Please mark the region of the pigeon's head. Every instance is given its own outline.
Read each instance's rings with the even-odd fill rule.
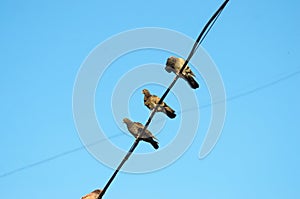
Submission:
[[[147,96],[151,94],[150,93],[147,89],[143,89],[142,92],[143,94]]]
[[[124,123],[129,124],[131,123],[131,120],[127,118],[124,118],[123,121]]]
[[[185,61],[183,58],[180,58],[171,56],[171,57],[168,58],[166,63],[166,67],[167,66],[174,68],[180,67],[184,65]]]
[[[171,57],[168,58],[166,64],[166,66],[174,67],[174,66],[176,62],[176,57],[171,56]]]

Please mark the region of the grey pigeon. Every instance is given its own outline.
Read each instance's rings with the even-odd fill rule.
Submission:
[[[184,59],[171,56],[167,60],[165,70],[170,73],[171,72],[175,72],[173,73],[178,74],[181,68],[185,62],[185,60]],[[192,71],[189,66],[186,66],[182,73],[182,74],[178,75],[182,78],[187,81],[190,86],[194,89],[199,88],[199,85],[194,78],[195,76],[195,75]]]
[[[151,110],[153,110],[158,103],[160,99],[160,98],[155,95],[151,95],[149,91],[147,89],[143,89],[142,93],[144,94],[144,102],[145,106],[149,108]],[[166,114],[169,118],[175,118],[176,116],[175,111],[164,102],[162,102],[160,106],[159,106],[157,110],[158,112],[162,112]]]
[[[123,122],[126,124],[129,131],[136,139],[142,132],[143,128],[144,128],[143,124],[142,124],[138,122],[133,122],[129,119],[124,117]],[[153,139],[158,139],[148,130],[146,130],[143,134],[143,136],[139,138],[145,142],[149,142],[155,149],[159,149],[158,142]]]

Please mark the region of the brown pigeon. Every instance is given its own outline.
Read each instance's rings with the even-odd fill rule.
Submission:
[[[160,98],[155,95],[151,95],[149,91],[147,89],[143,89],[142,93],[144,94],[144,103],[146,107],[147,107],[151,110],[153,110],[158,103],[160,99]],[[158,112],[162,112],[166,114],[169,118],[175,118],[176,116],[175,111],[166,104],[167,103],[162,102],[160,106],[159,106],[157,110]]]
[[[142,124],[138,122],[133,122],[127,118],[124,118],[123,121],[126,124],[129,131],[136,139],[140,133],[142,133],[143,128],[144,128],[143,124]],[[159,149],[158,142],[153,139],[158,139],[148,130],[146,130],[143,134],[143,136],[139,138],[145,142],[149,142],[155,149]]]
[[[184,59],[171,56],[167,60],[165,70],[170,73],[171,72],[175,72],[173,73],[178,74],[181,68],[185,62],[185,60]],[[199,85],[194,78],[195,76],[195,75],[192,71],[189,66],[186,66],[182,73],[178,76],[180,77],[187,81],[190,86],[194,89],[199,88]]]
[[[98,197],[100,194],[102,190],[98,189],[97,189],[92,192],[82,197],[81,199],[98,199]]]

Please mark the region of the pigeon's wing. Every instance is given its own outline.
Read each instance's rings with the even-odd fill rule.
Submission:
[[[156,97],[158,96],[152,95],[148,97],[147,100],[144,100],[145,107],[146,105],[150,110],[154,109],[154,108],[159,101],[160,98]]]
[[[134,126],[136,125],[132,125],[129,129],[128,127],[129,132],[135,137],[139,136],[138,135],[138,131],[136,127]]]
[[[144,105],[150,109],[152,109],[151,102],[150,98],[148,98],[144,100]]]
[[[155,96],[152,96],[151,100],[153,105],[155,106],[159,103],[160,99],[159,97],[154,95]],[[159,107],[158,107],[157,111],[160,112],[164,112],[164,108],[165,104],[163,101]]]
[[[159,140],[148,130],[146,130],[145,133],[146,133],[146,137],[148,137],[152,138],[156,140]]]
[[[184,64],[185,62],[186,61],[182,58],[177,58],[176,63],[177,70],[180,70]],[[183,71],[183,75],[191,75],[195,77],[195,75],[192,71],[188,65],[187,65]]]
[[[177,58],[176,61],[176,68],[178,71],[179,72],[183,65],[184,65],[185,61],[183,58]]]
[[[142,123],[138,122],[134,122],[134,124],[137,130],[137,134],[139,135],[142,131],[144,127],[144,125]]]
[[[194,74],[189,66],[186,66],[186,68],[184,70],[186,74],[186,75],[190,75],[196,77],[195,74]]]
[[[145,133],[142,138],[150,138],[148,137],[158,140],[150,131],[146,129]],[[134,123],[135,125],[138,129],[138,134],[142,133],[144,126],[144,125],[139,122],[136,122]]]
[[[159,103],[158,102],[160,101],[160,98],[158,96],[154,95],[153,94],[150,98],[151,102],[155,104],[155,105]]]
[[[134,122],[134,124],[137,126],[135,127],[144,128],[144,125],[142,123],[138,122]]]

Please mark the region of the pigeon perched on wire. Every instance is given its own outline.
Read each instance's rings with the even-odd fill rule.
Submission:
[[[185,62],[185,60],[184,59],[171,56],[167,60],[165,70],[170,73],[171,72],[175,72],[173,73],[178,74],[181,68]],[[186,66],[185,68],[179,76],[180,77],[187,81],[190,86],[194,89],[199,88],[199,85],[194,78],[195,76],[195,75],[192,71],[189,66]]]
[[[144,127],[143,124],[142,124],[138,122],[133,122],[129,119],[124,117],[123,122],[126,124],[129,131],[136,139],[142,132]],[[154,140],[157,140],[153,134],[148,130],[146,130],[140,138],[139,136],[139,139],[145,141],[145,142],[149,142],[155,149],[159,149],[158,142]]]
[[[102,190],[98,189],[97,189],[92,192],[82,197],[81,199],[97,199],[100,194]]]
[[[144,94],[144,103],[146,107],[147,107],[151,110],[153,110],[158,103],[160,99],[159,97],[155,95],[151,95],[149,91],[147,89],[143,89],[142,93]],[[163,101],[159,107],[158,106],[157,112],[162,112],[166,114],[169,118],[175,118],[176,116],[175,111],[164,102]]]

